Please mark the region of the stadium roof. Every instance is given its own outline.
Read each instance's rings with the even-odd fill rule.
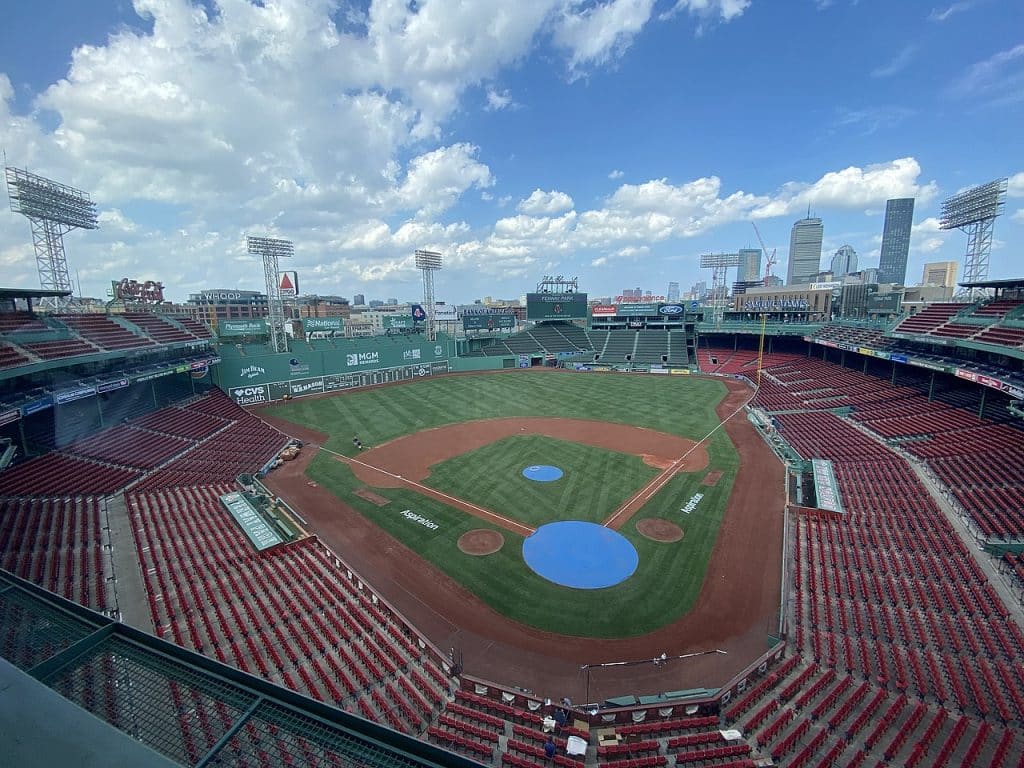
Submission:
[[[0,300],[40,298],[59,297],[70,296],[72,291],[65,291],[34,289],[0,288]]]
[[[962,282],[958,283],[959,286],[967,288],[992,288],[996,289],[1005,288],[1024,288],[1024,277],[1020,278],[1014,278],[991,280],[968,282]]]
[[[479,768],[479,763],[286,689],[157,638],[64,599],[0,569],[0,686],[20,693],[14,708],[11,695],[0,697],[0,723],[12,724],[15,710],[20,711],[18,744],[5,744],[10,763],[29,767],[72,764],[169,766],[174,765],[333,765],[366,768]],[[54,738],[54,724],[60,722],[60,738]]]

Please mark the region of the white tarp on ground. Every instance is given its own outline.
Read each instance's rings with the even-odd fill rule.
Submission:
[[[574,735],[570,735],[567,740],[566,751],[568,755],[585,755],[587,748],[587,742],[583,739]]]
[[[742,735],[741,731],[733,729],[727,730],[721,730],[720,732],[723,738],[728,741],[742,739]]]

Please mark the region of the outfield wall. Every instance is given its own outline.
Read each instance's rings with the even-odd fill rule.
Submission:
[[[450,362],[455,356],[455,341],[447,337],[441,337],[434,343],[421,338],[392,336],[366,339],[337,339],[331,349],[315,349],[302,342],[293,342],[291,352],[259,354],[249,347],[243,353],[233,354],[237,349],[229,345],[222,346],[222,361],[215,369],[215,382],[239,405],[257,405],[284,399],[415,379],[457,370]]]

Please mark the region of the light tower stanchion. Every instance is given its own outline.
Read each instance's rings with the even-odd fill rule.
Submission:
[[[1003,178],[967,190],[943,201],[938,228],[942,230],[959,229],[968,235],[967,251],[964,258],[963,283],[968,285],[956,294],[959,298],[974,301],[985,296],[984,289],[970,284],[986,281],[988,277],[989,263],[995,219],[1003,212],[1009,179]]]
[[[433,273],[442,268],[442,254],[438,252],[425,250],[415,250],[415,262],[416,268],[422,270],[424,307],[427,316],[426,325],[426,336],[428,341],[436,341],[436,311],[434,293]]]
[[[4,166],[11,211],[25,215],[30,221],[40,287],[47,291],[73,292],[63,240],[63,236],[75,229],[98,229],[98,219],[96,206],[87,193],[21,169]],[[56,310],[68,309],[71,302],[69,296],[50,296],[40,299],[40,304]]]
[[[288,352],[288,341],[284,326],[284,316],[283,301],[281,295],[279,261],[280,257],[293,257],[294,247],[291,241],[281,239],[247,236],[247,252],[262,257],[268,300],[268,323],[271,346],[275,353]]]

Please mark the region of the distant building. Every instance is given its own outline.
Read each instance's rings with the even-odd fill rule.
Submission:
[[[370,308],[377,308],[385,306],[385,304],[382,300],[374,299],[375,300],[370,300],[369,305]]]
[[[832,274],[838,278],[853,273],[857,271],[858,257],[856,252],[852,246],[848,245],[842,245],[835,253],[832,259],[831,268]]]
[[[820,271],[823,234],[822,219],[809,217],[796,221],[792,228],[786,281],[786,285],[801,285],[811,282],[810,277]]]
[[[738,270],[737,281],[748,283],[755,282],[761,279],[761,257],[762,253],[760,249],[750,248],[742,248],[737,252],[740,258],[740,262]]]
[[[680,297],[679,284],[678,282],[669,282],[667,294],[666,295],[667,301],[671,303],[678,302]]]
[[[886,206],[879,265],[879,281],[905,285],[907,264],[914,208],[914,198],[888,199]]]
[[[388,298],[386,302],[387,306],[397,306],[398,302],[397,298]]]
[[[812,288],[810,284],[801,284],[776,288],[760,287],[749,288],[745,294],[734,297],[732,311],[739,314],[736,319],[751,320],[756,319],[762,314],[767,314],[770,320],[822,322],[831,318],[833,293],[832,289],[820,288]]]
[[[958,262],[954,261],[945,261],[941,262],[927,263],[924,266],[921,284],[939,286],[950,288],[955,288],[956,282],[956,276],[958,268]]]
[[[262,292],[233,289],[208,289],[195,294],[190,294],[185,306],[189,308],[189,314],[207,322],[231,319],[261,318],[268,316],[268,296]]]
[[[769,275],[763,279],[763,283],[764,287],[772,288],[779,287],[783,286],[784,282],[781,277],[774,275]]]
[[[353,298],[353,305],[358,306],[365,306],[366,303],[364,294],[355,294]]]

